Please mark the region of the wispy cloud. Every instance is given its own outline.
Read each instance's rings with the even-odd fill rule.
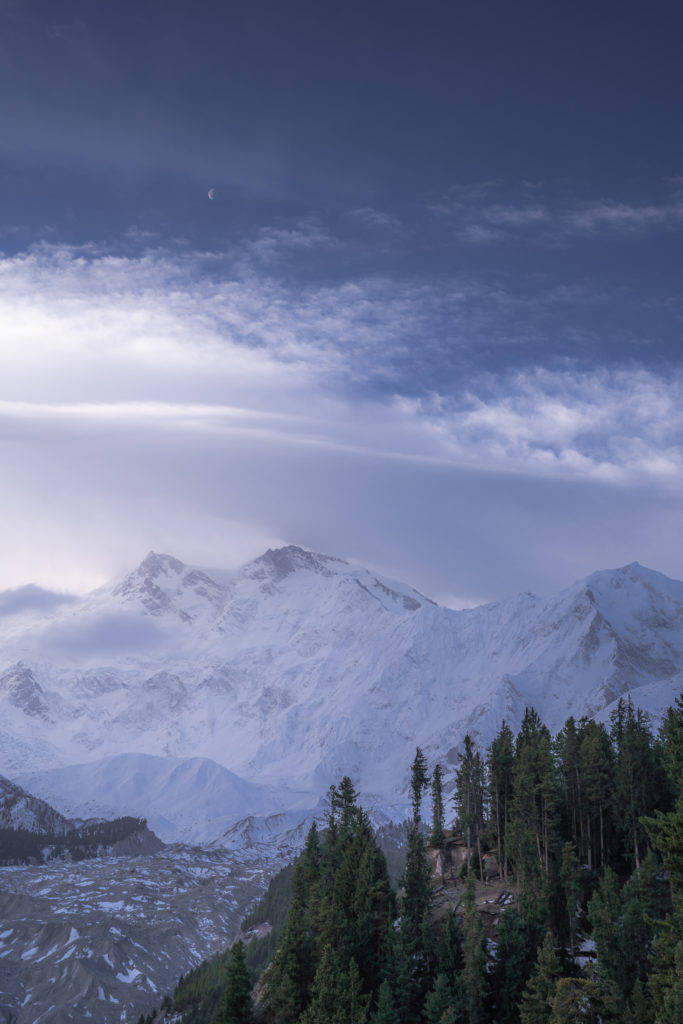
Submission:
[[[541,202],[529,204],[524,195],[518,201],[491,202],[497,186],[488,182],[478,188],[472,188],[464,195],[459,191],[431,207],[431,212],[451,223],[462,240],[479,244],[521,237],[545,245],[604,233],[633,235],[657,229],[673,229],[683,225],[683,205],[674,186],[669,197],[658,202],[634,203],[611,198],[589,199],[554,194],[552,190],[539,183],[535,190]]]
[[[7,586],[26,581],[26,564],[34,564],[38,583],[64,586],[63,565],[78,551],[102,549],[109,554],[77,579],[97,577],[153,547],[168,548],[183,557],[205,562],[239,560],[282,538],[362,557],[383,533],[404,548],[421,518],[405,495],[423,495],[424,511],[454,503],[462,531],[483,520],[484,478],[496,492],[496,505],[532,480],[540,486],[597,486],[664,501],[681,494],[683,479],[683,379],[637,366],[583,369],[571,364],[485,372],[473,359],[484,340],[499,337],[503,350],[524,306],[505,291],[468,281],[433,284],[373,278],[297,288],[283,283],[257,258],[245,266],[243,246],[228,263],[213,254],[159,250],[128,259],[97,250],[44,246],[0,262],[0,435],[4,489],[0,553]],[[438,513],[446,537],[454,520]],[[548,305],[568,299],[551,294]]]

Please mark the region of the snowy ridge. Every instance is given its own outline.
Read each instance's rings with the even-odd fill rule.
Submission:
[[[340,560],[291,546],[266,553],[232,574],[187,566],[171,556],[152,553],[127,577],[78,601],[59,605],[46,614],[27,613],[0,620],[0,771],[27,779],[40,795],[50,794],[59,809],[85,804],[90,813],[102,807],[106,793],[127,794],[106,812],[145,814],[163,833],[211,840],[243,818],[289,808],[310,809],[342,774],[351,774],[367,804],[380,808],[396,800],[417,744],[451,770],[465,731],[486,746],[505,718],[516,729],[527,705],[533,705],[553,732],[572,714],[606,716],[618,697],[631,692],[634,702],[657,717],[683,688],[683,584],[635,564],[597,573],[547,600],[528,594],[462,612],[440,607],[410,587]],[[203,832],[198,818],[209,813],[209,803],[222,810]],[[144,797],[129,790],[133,776],[143,780]]]

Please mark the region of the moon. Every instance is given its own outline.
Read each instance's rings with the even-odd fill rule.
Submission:
[[[208,194],[208,198],[213,201],[215,193],[215,187],[214,189],[213,187],[209,189]]]

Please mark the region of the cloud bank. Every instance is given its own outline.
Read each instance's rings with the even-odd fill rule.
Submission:
[[[375,563],[450,601],[465,603],[523,587],[556,586],[604,564],[639,560],[666,571],[683,573],[670,544],[683,477],[683,375],[640,363],[590,366],[555,355],[544,363],[518,357],[547,327],[542,318],[562,301],[549,292],[536,297],[536,309],[499,287],[463,277],[436,283],[383,276],[296,286],[272,271],[289,248],[328,244],[323,233],[309,226],[296,233],[261,232],[251,247],[240,246],[228,255],[161,248],[126,257],[97,249],[43,245],[0,261],[0,444],[3,454],[2,585],[88,586],[130,566],[151,547],[206,564],[234,564],[286,539]],[[497,225],[519,223],[498,208]],[[529,207],[528,219],[542,222],[541,208]]]

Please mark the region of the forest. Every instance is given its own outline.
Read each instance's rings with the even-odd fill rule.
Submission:
[[[330,789],[323,827],[312,826],[298,862],[275,881],[251,922],[270,920],[272,932],[254,943],[236,942],[230,951],[182,979],[170,1003],[188,1024],[467,1024],[610,1024],[679,1024],[683,1019],[683,697],[677,698],[654,735],[646,715],[621,699],[608,724],[570,718],[554,738],[534,710],[528,707],[517,736],[504,721],[489,748],[479,752],[468,735],[458,756],[452,792],[444,793],[442,765],[431,768],[419,747],[410,770],[411,816],[405,827],[405,865],[397,891],[391,884],[386,860],[349,777]]]

